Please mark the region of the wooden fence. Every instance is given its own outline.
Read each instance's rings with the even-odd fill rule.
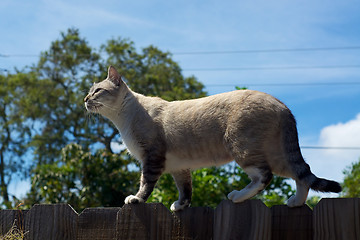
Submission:
[[[301,239],[342,239],[347,240],[360,239],[360,199],[354,198],[352,199],[322,199],[313,211],[308,207],[292,208],[282,205],[267,208],[260,200],[251,200],[238,204],[234,204],[230,201],[222,201],[216,209],[205,207],[193,207],[177,213],[172,213],[160,203],[136,204],[126,205],[122,208],[89,208],[78,214],[67,204],[45,205],[35,205],[29,210],[24,211],[14,210],[0,210],[0,235],[6,234],[15,222],[18,228],[25,232],[25,239],[45,240],[56,239],[64,240],[69,239],[85,240],[106,239],[119,239],[132,240],[143,239],[147,240],[176,239],[203,239],[207,240],[254,239],[288,239],[292,240]]]

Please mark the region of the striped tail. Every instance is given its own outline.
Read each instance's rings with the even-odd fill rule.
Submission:
[[[283,128],[283,140],[284,148],[288,158],[289,163],[298,180],[308,186],[312,189],[316,191],[325,192],[341,192],[342,188],[338,182],[316,177],[311,171],[309,166],[304,160],[301,153],[298,140],[298,134],[296,126],[296,121],[292,113],[288,110],[289,111],[283,112],[282,124]]]

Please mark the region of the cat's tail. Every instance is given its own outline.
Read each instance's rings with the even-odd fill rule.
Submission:
[[[314,175],[315,179],[312,182],[310,186],[310,188],[316,191],[325,192],[333,192],[338,193],[342,191],[342,188],[338,182],[321,178],[319,178]]]
[[[337,182],[321,178],[316,177],[311,171],[309,166],[304,160],[301,153],[298,140],[298,135],[296,125],[296,121],[290,110],[288,112],[284,112],[284,115],[282,120],[283,132],[283,141],[284,147],[288,160],[296,179],[297,180],[305,184],[315,191],[326,192],[335,192],[337,193],[342,191],[341,185]]]

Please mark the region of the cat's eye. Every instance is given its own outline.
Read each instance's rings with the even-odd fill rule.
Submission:
[[[95,89],[95,90],[93,94],[96,94],[102,91],[104,89],[99,88]]]

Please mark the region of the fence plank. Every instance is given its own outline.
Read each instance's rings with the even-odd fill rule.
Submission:
[[[181,211],[174,213],[176,223],[175,232],[172,239],[187,239],[208,240],[213,238],[213,228],[214,210],[209,207],[195,207],[193,208],[187,208]]]
[[[171,239],[174,224],[174,220],[172,215],[166,207],[160,203],[140,203],[138,204],[128,204],[124,205],[122,209],[118,213],[117,224],[117,239],[126,240],[126,239],[131,240],[135,239],[138,240],[154,240]]]
[[[116,226],[117,214],[120,208],[87,208],[78,216],[77,229],[77,240],[83,240],[94,239],[105,240],[116,239]]]
[[[8,233],[8,232],[12,227],[15,223],[17,229],[23,231],[24,231],[25,225],[24,227],[24,222],[25,216],[28,211],[29,210],[0,210],[0,236],[3,236]]]
[[[26,231],[25,239],[33,240],[46,239],[53,240],[60,239],[58,240],[76,239],[77,214],[70,205],[66,204],[58,204],[54,205],[34,205],[26,215],[25,224],[25,233]]]
[[[223,200],[215,210],[214,219],[214,234],[213,239],[216,240],[244,239],[248,240],[253,239],[261,239],[265,240],[271,238],[271,211],[259,200],[248,200],[242,203],[235,204],[228,200]]]
[[[285,205],[278,205],[271,208],[272,218],[272,239],[283,240],[281,239],[288,240],[286,239],[297,240],[309,240],[313,239],[313,235],[312,210],[306,205],[300,207],[294,208],[290,208]]]
[[[314,208],[314,239],[324,239],[328,240],[337,239],[344,239],[349,240],[356,239],[360,239],[360,198],[351,198],[349,199],[322,199]]]

